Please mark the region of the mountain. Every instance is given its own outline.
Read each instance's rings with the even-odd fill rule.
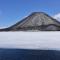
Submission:
[[[56,19],[60,22],[60,13],[57,14],[52,17]]]
[[[60,23],[58,21],[47,14],[43,12],[34,12],[28,16],[15,24],[9,27],[4,29],[0,29],[0,31],[30,31],[28,30],[34,31],[38,30],[39,31],[53,31],[60,30]]]

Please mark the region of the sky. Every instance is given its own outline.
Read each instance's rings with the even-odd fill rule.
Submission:
[[[26,15],[27,16],[33,12],[44,12],[52,16],[58,13],[60,13],[60,0],[0,0],[0,27],[8,27],[23,19]]]

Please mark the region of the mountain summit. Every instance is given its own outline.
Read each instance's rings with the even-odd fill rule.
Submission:
[[[36,31],[34,30],[43,31],[53,31],[60,30],[60,23],[55,19],[54,19],[47,14],[43,12],[34,12],[28,16],[15,24],[9,27],[4,29],[0,29],[0,31],[28,31],[30,30],[33,31],[31,30]]]

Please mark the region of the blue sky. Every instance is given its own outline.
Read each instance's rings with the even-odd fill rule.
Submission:
[[[0,27],[10,26],[11,25],[22,19],[26,16],[30,14],[32,12],[36,12],[34,11],[39,12],[44,12],[52,16],[53,15],[57,13],[60,13],[60,0],[0,0]]]

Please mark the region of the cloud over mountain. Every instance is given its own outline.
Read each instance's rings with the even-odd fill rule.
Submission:
[[[60,22],[60,13],[57,14],[52,17],[56,19]]]

